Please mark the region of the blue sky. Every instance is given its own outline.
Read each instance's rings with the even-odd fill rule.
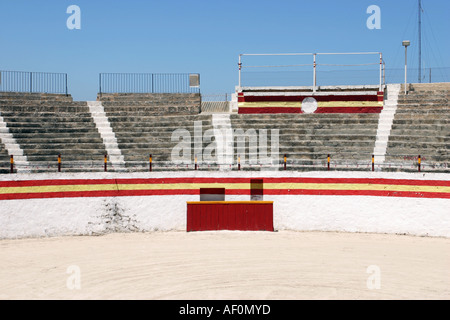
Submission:
[[[166,0],[162,1],[144,0],[115,1],[111,0],[0,0],[0,70],[39,71],[69,73],[69,90],[75,100],[95,100],[98,89],[98,74],[102,72],[201,73],[201,91],[205,93],[232,93],[238,81],[237,61],[239,53],[345,52],[382,51],[387,68],[402,68],[404,63],[404,49],[401,45],[401,40],[408,39],[412,42],[408,55],[411,67],[417,67],[417,0],[299,0],[295,1],[279,0],[202,1],[198,0]],[[423,56],[425,67],[450,67],[450,44],[448,40],[450,4],[448,0],[423,0]],[[66,12],[68,5],[78,5],[81,10],[81,30],[69,30],[65,24],[69,16]],[[370,15],[365,12],[370,5],[378,5],[381,10],[381,29],[368,29],[365,24]]]

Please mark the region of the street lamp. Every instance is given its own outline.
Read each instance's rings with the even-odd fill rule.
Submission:
[[[404,92],[406,96],[407,90],[407,48],[410,44],[410,41],[408,40],[406,40],[402,42],[402,44],[405,48],[405,85]]]

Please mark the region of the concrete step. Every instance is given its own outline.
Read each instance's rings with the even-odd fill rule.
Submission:
[[[85,160],[103,162],[105,153],[100,153],[96,154],[92,152],[80,153],[80,150],[66,150],[64,154],[61,151],[62,162],[79,161],[87,161]],[[27,158],[30,163],[38,161],[57,162],[58,157],[58,153],[27,153]]]
[[[26,128],[31,129],[35,128],[36,129],[60,129],[81,128],[79,127],[88,128],[95,128],[95,124],[92,122],[51,122],[30,123],[8,122],[8,128],[12,129],[15,128],[19,128],[24,129]]]
[[[93,149],[97,149],[104,150],[104,145],[101,143],[92,143],[94,142],[86,143],[77,143],[73,144],[65,143],[38,143],[36,144],[23,142],[19,142],[21,148],[27,150],[27,152],[34,149],[39,150],[57,150],[76,149],[80,150]]]

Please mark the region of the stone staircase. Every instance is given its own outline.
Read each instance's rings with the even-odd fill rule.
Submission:
[[[404,95],[404,86],[400,91],[397,109],[389,139],[386,158],[386,163],[391,170],[414,171],[418,171],[418,156],[421,155],[421,169],[425,171],[431,171],[450,172],[450,106],[449,102],[450,94],[450,83],[441,83],[435,84],[411,84],[408,88],[408,93]]]
[[[10,171],[10,157],[3,143],[0,143],[0,174],[5,173],[9,173]]]
[[[70,96],[21,93],[0,93],[0,112],[10,132],[28,161],[32,172],[49,171],[57,171],[57,166],[58,155],[61,154],[62,160],[62,171],[103,171],[103,161],[105,153],[105,147],[93,121],[86,102],[74,102]]]

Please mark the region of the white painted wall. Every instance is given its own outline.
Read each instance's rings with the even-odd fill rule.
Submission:
[[[186,201],[199,201],[199,195],[179,195],[173,196],[106,197],[90,198],[41,199],[21,200],[0,200],[0,238],[12,238],[101,234],[111,232],[141,232],[179,230],[186,230]],[[276,230],[366,232],[407,234],[422,236],[435,236],[450,237],[450,200],[446,199],[358,196],[265,195],[264,200],[274,200],[274,226]],[[0,176],[0,181],[10,180],[92,178],[129,178],[206,177],[322,177],[335,178],[344,177],[365,178],[369,177],[428,180],[449,180],[449,174],[425,173],[339,172],[312,172],[308,173],[276,172],[209,172],[190,172],[120,173],[103,173],[59,174],[55,173],[33,174],[19,174]],[[227,195],[225,200],[249,200],[250,195]]]

